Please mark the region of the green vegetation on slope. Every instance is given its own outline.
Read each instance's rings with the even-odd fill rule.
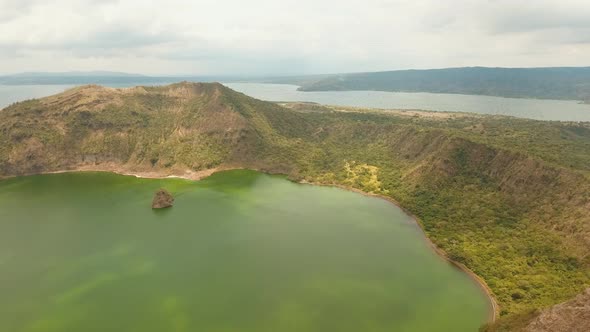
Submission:
[[[567,300],[590,285],[590,176],[590,124],[544,122],[503,117],[419,112],[383,112],[349,109],[341,111],[309,104],[279,105],[253,99],[217,84],[197,84],[181,83],[168,86],[115,89],[92,86],[80,87],[49,98],[18,103],[0,112],[0,174],[5,176],[75,168],[87,165],[117,165],[123,169],[140,171],[151,170],[169,174],[186,170],[198,171],[218,167],[243,167],[288,174],[294,180],[347,186],[393,198],[418,218],[430,238],[453,259],[466,265],[488,283],[501,307],[501,324],[522,321],[531,310]]]
[[[426,70],[406,70],[366,73],[360,73],[336,75],[304,81],[300,78],[294,78],[291,82],[302,84],[301,90],[306,91],[355,90],[367,90],[413,92],[451,93],[530,98],[583,100],[590,97],[590,67],[540,68],[500,68],[468,67],[464,68],[430,69]],[[290,82],[283,79],[278,82]]]

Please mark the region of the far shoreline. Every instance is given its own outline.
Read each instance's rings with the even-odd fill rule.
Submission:
[[[491,289],[482,278],[463,264],[451,259],[445,251],[437,247],[435,243],[428,237],[419,218],[399,204],[400,203],[390,197],[378,194],[365,192],[359,189],[344,185],[302,181],[287,179],[287,180],[300,185],[309,185],[335,188],[352,192],[368,197],[383,199],[403,211],[413,221],[420,231],[426,243],[436,255],[464,273],[473,281],[476,283],[482,292],[488,299],[490,310],[487,323],[494,323],[497,319],[500,309]],[[179,179],[197,182],[214,174],[219,172],[235,170],[251,170],[270,175],[287,175],[282,173],[272,173],[268,171],[253,168],[239,167],[221,167],[198,171],[191,171],[185,170],[182,175],[174,174],[164,174],[160,171],[127,171],[113,165],[109,165],[106,167],[96,167],[99,165],[88,165],[70,169],[33,173],[19,175],[0,177],[0,181],[14,178],[38,175],[45,175],[71,173],[89,173],[93,172],[117,174],[123,176],[129,176],[141,179]]]

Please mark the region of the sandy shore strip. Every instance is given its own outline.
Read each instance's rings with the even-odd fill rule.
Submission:
[[[132,176],[137,178],[154,179],[169,179],[173,178],[186,180],[197,181],[209,176],[216,172],[235,169],[236,168],[215,168],[199,171],[182,170],[184,171],[174,170],[169,171],[139,170],[131,169],[112,164],[102,164],[98,165],[82,165],[74,168],[61,170],[22,174],[11,176],[0,176],[0,180],[26,176],[49,174],[76,173],[77,172],[106,172],[126,176]]]

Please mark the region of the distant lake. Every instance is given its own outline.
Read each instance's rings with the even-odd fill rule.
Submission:
[[[73,87],[68,85],[0,85],[0,108],[3,108],[15,102],[21,101],[34,98],[39,98],[59,93],[67,89]]]
[[[62,85],[58,84],[36,85],[4,85],[0,84],[0,109],[8,106],[13,103],[29,99],[45,97],[59,93],[76,86],[77,85]],[[108,84],[107,86],[119,88],[120,87],[126,87],[140,85],[147,85],[144,83],[139,83],[135,84],[131,83],[129,84]],[[159,83],[158,85],[163,85],[172,83],[174,82]]]
[[[506,115],[541,120],[576,121],[590,121],[590,105],[581,104],[577,101],[509,98],[473,95],[422,93],[411,93],[368,91],[343,91],[309,92],[296,91],[298,87],[294,85],[274,84],[230,83],[225,86],[259,99],[274,101],[306,101],[332,105],[392,109],[415,109],[437,111]]]
[[[259,99],[271,101],[306,101],[332,105],[392,109],[415,109],[454,112],[469,112],[473,113],[506,115],[541,120],[574,121],[590,121],[590,105],[581,104],[577,101],[559,100],[524,99],[469,95],[449,94],[384,92],[374,91],[347,91],[305,92],[297,91],[297,85],[251,83],[224,83],[228,87]],[[0,107],[4,107],[13,102],[25,99],[43,97],[60,92],[73,86],[65,85],[38,85],[16,86],[0,85]],[[130,86],[126,85],[110,85],[114,87]]]
[[[386,201],[334,188],[295,184],[281,177],[240,170],[219,173],[197,182],[174,179],[142,179],[105,173],[73,173],[22,177],[0,181],[0,332],[123,331],[161,332],[170,331],[313,332],[403,331],[408,332],[474,332],[485,321],[490,309],[487,298],[471,278],[436,255],[413,220],[400,209]],[[167,210],[153,211],[150,206],[153,193],[163,186],[176,196],[175,206]]]

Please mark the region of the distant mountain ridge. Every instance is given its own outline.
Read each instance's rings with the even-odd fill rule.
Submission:
[[[475,67],[454,68],[415,70],[417,69],[376,72],[271,77],[223,76],[204,76],[186,75],[153,76],[107,71],[38,72],[29,72],[0,76],[0,85],[49,85],[53,84],[74,85],[92,84],[129,86],[134,85],[159,85],[182,81],[207,82],[246,82],[288,84],[298,85],[300,91],[360,91],[365,90],[399,92],[418,92],[481,95],[518,98],[576,100],[590,104],[590,67],[507,68]]]
[[[65,72],[25,72],[13,74],[4,75],[4,77],[60,77],[67,76],[71,77],[100,76],[125,77],[145,77],[146,75],[130,73],[111,71],[69,71]]]
[[[147,84],[151,82],[158,83],[156,79],[151,77],[139,74],[133,74],[120,72],[104,71],[71,71],[69,72],[26,72],[0,76],[0,84],[5,85],[50,85],[59,84],[70,85],[91,84],[142,83]]]
[[[304,80],[299,76],[290,80],[282,78],[274,81],[278,83],[286,83],[297,84],[303,82],[299,90],[304,91],[333,91],[366,90],[402,92],[420,92],[466,94],[521,98],[584,100],[590,99],[590,67],[557,67],[535,68],[500,68],[478,67],[415,70],[406,70],[330,75],[316,79]]]
[[[70,71],[66,72],[27,72],[5,75],[0,75],[0,85],[76,85],[95,84],[106,85],[110,84],[131,85],[156,85],[169,84],[173,82],[184,81],[189,81],[210,82],[224,79],[233,80],[237,79],[233,77],[211,76],[153,76],[138,74],[121,72],[105,71]]]

